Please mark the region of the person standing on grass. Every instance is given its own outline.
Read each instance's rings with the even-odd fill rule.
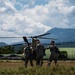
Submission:
[[[31,43],[28,43],[28,45],[25,49],[24,47],[25,60],[25,66],[27,69],[28,60],[30,60],[30,65],[33,66],[33,51]]]
[[[45,49],[43,45],[41,44],[39,40],[36,40],[36,50],[35,48],[36,56],[36,66],[42,66],[43,64],[43,57],[45,53]]]
[[[51,41],[49,48],[51,53],[51,54],[48,60],[48,66],[50,66],[52,61],[54,60],[56,66],[58,58],[58,54],[60,54],[60,52],[58,48],[55,44],[55,41]]]

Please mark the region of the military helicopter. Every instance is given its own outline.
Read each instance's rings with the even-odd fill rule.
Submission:
[[[0,37],[1,38],[23,38],[24,42],[24,43],[19,44],[9,45],[7,46],[14,46],[18,45],[27,44],[28,45],[30,43],[27,38],[31,38],[32,40],[31,44],[32,44],[33,49],[35,49],[36,45],[36,40],[39,39],[48,39],[52,40],[56,40],[58,39],[45,37],[44,36],[52,34],[50,33],[46,33],[44,34],[43,34],[35,36],[29,36],[17,37]],[[34,54],[35,56],[35,52],[34,50]],[[64,54],[66,53],[61,53]],[[46,42],[45,44],[47,44]]]
[[[29,36],[17,37],[0,37],[0,38],[4,39],[5,38],[9,39],[10,38],[23,38],[24,42],[24,43],[17,44],[9,45],[6,46],[12,46],[23,45],[23,44],[27,45],[31,42],[28,41],[28,38],[31,38],[32,40],[31,45],[32,43],[33,51],[35,49],[36,45],[36,40],[39,39],[47,39],[56,40],[53,38],[48,38],[43,36],[45,36],[50,34],[51,33],[47,33],[43,34],[35,36]],[[35,52],[34,53],[35,55]]]

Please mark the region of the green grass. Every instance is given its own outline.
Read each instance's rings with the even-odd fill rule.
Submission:
[[[15,69],[11,68],[0,68],[0,75],[75,75],[75,67],[71,66],[67,67],[63,66],[59,66],[49,67],[35,67],[31,68],[33,67],[26,68],[22,66],[23,67],[13,68]]]
[[[60,51],[67,51],[68,57],[69,58],[75,58],[75,48],[60,48],[59,47]]]

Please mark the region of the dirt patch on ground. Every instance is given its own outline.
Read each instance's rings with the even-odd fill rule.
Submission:
[[[17,68],[23,66],[24,66],[24,61],[16,61],[10,60],[12,61],[0,61],[0,68]],[[75,61],[58,61],[58,65],[69,66],[75,66]],[[45,66],[46,67],[48,62],[46,61],[45,60],[43,66]],[[52,61],[51,66],[55,66],[54,61],[53,63]],[[34,66],[36,66],[36,61],[34,61]],[[30,67],[30,61],[28,64],[28,67]]]

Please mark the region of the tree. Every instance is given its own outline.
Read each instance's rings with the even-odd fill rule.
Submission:
[[[9,54],[12,53],[10,54],[14,53],[14,47],[12,46],[7,46],[5,47],[0,47],[0,54]]]

